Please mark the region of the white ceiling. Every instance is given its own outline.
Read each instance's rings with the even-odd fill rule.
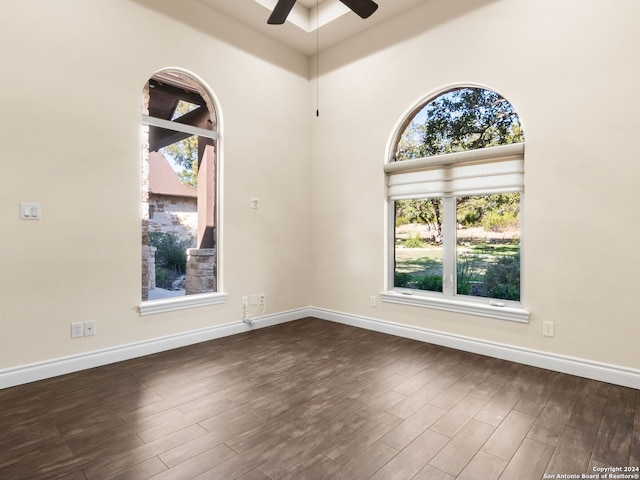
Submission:
[[[378,10],[368,19],[362,19],[350,10],[338,0],[320,0],[318,10],[316,6],[317,0],[298,0],[284,25],[267,25],[267,19],[278,0],[199,0],[203,3],[240,21],[252,28],[308,56],[315,54],[317,46],[320,51],[337,44],[365,30],[373,27],[386,20],[426,2],[430,0],[376,0],[379,6]]]

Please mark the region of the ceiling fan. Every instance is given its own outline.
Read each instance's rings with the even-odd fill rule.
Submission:
[[[378,6],[373,0],[339,0],[363,19],[367,18],[375,12]],[[296,1],[297,0],[279,0],[269,18],[267,23],[272,25],[279,24],[283,24],[286,20]]]

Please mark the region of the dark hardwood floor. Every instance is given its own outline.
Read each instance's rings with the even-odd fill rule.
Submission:
[[[306,319],[151,356],[0,391],[0,479],[145,480],[217,479],[270,480],[373,479],[377,480],[524,479],[541,480],[545,474],[593,474],[596,467],[640,467],[640,396],[639,391],[314,319]]]

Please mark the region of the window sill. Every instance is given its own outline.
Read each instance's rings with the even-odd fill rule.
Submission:
[[[530,312],[522,308],[507,306],[502,306],[463,301],[461,300],[414,294],[412,292],[386,291],[380,294],[381,300],[384,302],[429,308],[452,312],[523,323],[528,323]]]
[[[173,311],[193,308],[211,305],[221,304],[226,302],[228,294],[224,293],[207,293],[156,300],[142,302],[139,307],[140,316],[144,316]]]

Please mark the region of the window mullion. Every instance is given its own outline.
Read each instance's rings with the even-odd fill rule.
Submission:
[[[454,296],[456,287],[456,217],[456,201],[455,197],[445,197],[443,200],[443,213],[442,217],[443,239],[443,294],[446,296]]]

